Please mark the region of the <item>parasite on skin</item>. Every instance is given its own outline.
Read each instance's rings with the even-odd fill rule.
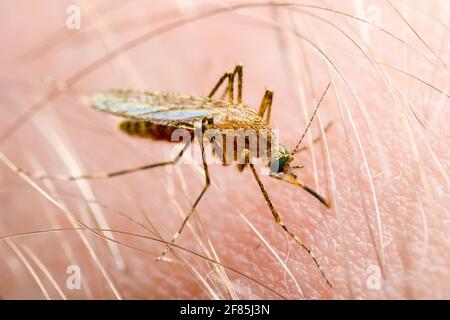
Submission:
[[[180,234],[210,185],[209,169],[205,156],[205,142],[213,143],[215,152],[224,164],[230,164],[237,161],[237,168],[242,171],[249,166],[276,223],[309,254],[328,286],[332,286],[312,250],[299,239],[284,223],[274,206],[254,165],[251,160],[256,157],[264,160],[267,164],[270,177],[299,186],[327,207],[329,207],[327,200],[317,192],[298,180],[294,170],[303,166],[292,164],[295,154],[304,149],[299,147],[312,122],[320,104],[331,84],[327,86],[317,105],[303,134],[295,147],[291,150],[279,143],[270,125],[273,91],[266,90],[258,110],[254,110],[242,102],[243,74],[243,64],[238,64],[232,72],[225,72],[206,98],[167,92],[137,90],[131,89],[112,89],[95,95],[92,99],[92,105],[95,109],[125,118],[119,125],[120,129],[131,135],[173,141],[172,136],[175,130],[182,129],[190,133],[190,138],[174,159],[113,172],[88,174],[78,176],[60,175],[43,175],[28,172],[22,169],[17,170],[38,179],[69,180],[107,178],[163,166],[174,165],[180,160],[190,144],[195,138],[200,145],[205,181],[203,188],[196,198],[180,227],[158,259],[166,254]],[[226,138],[230,139],[229,132],[239,130],[255,132],[254,136],[245,136],[243,144],[238,144],[233,136],[231,150],[227,149]],[[226,81],[226,89],[221,99],[213,99],[214,95]],[[237,76],[237,90],[234,89]],[[217,140],[222,136],[222,144]],[[255,144],[258,148],[249,148]],[[216,134],[206,134],[212,131]],[[261,144],[266,145],[261,150]]]

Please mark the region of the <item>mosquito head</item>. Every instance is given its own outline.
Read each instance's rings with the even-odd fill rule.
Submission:
[[[270,165],[270,169],[272,173],[287,173],[291,171],[291,167],[290,163],[294,160],[294,156],[290,149],[286,147],[281,147],[281,149],[277,156],[271,159]]]

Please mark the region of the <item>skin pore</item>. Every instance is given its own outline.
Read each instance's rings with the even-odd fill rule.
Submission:
[[[450,298],[450,242],[448,122],[450,118],[448,59],[449,8],[445,1],[389,2],[385,1],[341,2],[315,1],[312,6],[253,2],[254,8],[203,0],[191,6],[169,1],[149,5],[145,1],[81,3],[81,27],[73,30],[66,26],[68,2],[44,1],[38,5],[18,1],[5,8],[2,40],[8,50],[3,51],[0,117],[1,156],[0,229],[0,294],[2,298],[71,299],[107,298],[176,299],[188,298],[293,299],[387,299]],[[295,171],[297,178],[325,196],[331,204],[330,210],[299,187],[260,174],[271,201],[287,226],[312,250],[334,288],[328,287],[309,255],[276,224],[249,167],[240,173],[235,166],[209,165],[211,185],[177,242],[178,247],[162,261],[154,261],[166,247],[158,239],[170,241],[204,184],[201,162],[154,169],[109,179],[71,182],[31,180],[12,171],[7,164],[46,174],[77,174],[119,170],[172,159],[176,152],[170,143],[130,137],[117,129],[118,119],[92,109],[87,101],[94,93],[111,88],[140,88],[206,96],[222,74],[240,62],[244,64],[243,100],[257,111],[266,87],[274,92],[271,121],[284,146],[294,149],[327,83],[332,82],[313,123],[291,165],[304,165]],[[67,284],[76,269],[82,276],[79,290]],[[323,128],[332,121],[325,136]]]

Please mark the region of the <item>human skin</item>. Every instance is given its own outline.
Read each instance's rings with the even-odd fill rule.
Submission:
[[[448,58],[448,6],[445,1],[392,2],[365,2],[360,6],[348,1],[339,3],[315,2],[315,7],[287,4],[276,6],[254,1],[253,7],[225,7],[224,3],[198,2],[191,6],[173,2],[97,3],[81,3],[81,30],[71,30],[66,27],[68,1],[42,1],[39,5],[20,1],[2,3],[2,42],[7,50],[1,51],[0,132],[1,153],[0,294],[2,298],[210,299],[217,298],[264,299],[450,299],[449,135]],[[280,132],[281,143],[291,148],[297,143],[320,96],[328,83],[332,84],[302,145],[309,147],[295,157],[294,163],[305,167],[296,171],[300,179],[329,199],[329,210],[300,188],[265,176],[261,177],[271,199],[286,225],[313,251],[334,288],[328,287],[309,255],[276,224],[249,168],[240,173],[234,166],[209,165],[212,184],[197,207],[195,213],[165,261],[154,261],[166,247],[154,238],[170,241],[204,184],[201,163],[182,164],[168,168],[158,168],[113,178],[76,182],[32,180],[10,169],[15,166],[49,174],[76,174],[118,170],[172,159],[174,144],[130,137],[116,129],[117,118],[90,109],[88,97],[107,88],[141,88],[206,96],[223,73],[244,62],[244,101],[256,110],[266,87],[274,91],[271,126]],[[81,289],[71,289],[66,286],[73,264],[81,271]],[[103,56],[141,36],[132,47],[100,61]],[[369,24],[339,13],[343,12],[367,20]],[[333,124],[325,135],[322,130],[331,120]],[[321,141],[311,144],[316,135]],[[191,17],[203,17],[191,22]]]

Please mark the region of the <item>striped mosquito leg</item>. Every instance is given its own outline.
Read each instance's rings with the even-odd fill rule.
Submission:
[[[226,79],[228,79],[228,84],[226,90],[224,94],[227,94],[230,102],[234,102],[234,86],[235,76],[237,75],[238,81],[237,79],[238,84],[237,93],[237,102],[240,103],[242,102],[243,82],[243,64],[238,64],[232,72],[228,72],[224,73],[215,86],[208,96],[211,99]]]
[[[266,118],[266,122],[270,122],[271,109],[273,98],[273,92],[270,90],[266,90],[261,102],[258,112],[258,114],[260,117],[264,117],[264,115],[266,115],[265,118]]]
[[[229,78],[227,91],[228,95],[228,99],[229,103],[233,104],[234,102],[234,74],[231,72],[229,72],[228,75],[228,80]]]
[[[207,162],[206,163],[206,159],[203,140],[201,136],[198,140],[199,140],[199,144],[201,149],[202,159],[205,176],[205,184],[202,190],[199,195],[198,195],[189,212],[183,221],[179,229],[172,238],[166,248],[156,260],[159,261],[169,251],[176,240],[180,235],[188,221],[195,211],[195,209],[198,204],[203,196],[210,185],[210,180]]]
[[[239,64],[235,66],[234,74],[237,74],[238,78],[238,82],[237,97],[237,102],[240,104],[242,101],[243,83],[243,64]]]
[[[242,101],[242,97],[243,77],[243,66],[242,64],[238,64],[232,73],[229,73],[229,82],[228,91],[229,101],[230,103],[234,103],[234,83],[236,75],[237,75],[238,80],[237,97],[237,103],[241,103]]]
[[[223,74],[217,83],[208,96],[208,98],[212,98],[217,91],[226,79],[229,79],[229,72],[227,72]]]
[[[83,180],[102,179],[114,177],[128,174],[136,172],[150,169],[163,166],[176,164],[181,158],[184,153],[189,146],[192,141],[188,141],[183,148],[177,155],[174,160],[150,164],[128,169],[121,170],[110,172],[101,172],[81,175],[77,176],[65,175],[51,175],[28,172],[20,168],[15,169],[17,172],[22,173],[30,177],[43,180],[59,180],[66,181]]]
[[[303,250],[307,252],[314,262],[319,271],[327,284],[331,287],[333,286],[326,276],[323,270],[314,254],[311,249],[302,242],[295,234],[291,232],[283,222],[280,216],[275,209],[261,180],[255,169],[254,165],[250,162],[250,167],[257,182],[266,201],[266,202],[269,207],[274,218],[276,223],[281,226],[288,235],[303,248]]]

